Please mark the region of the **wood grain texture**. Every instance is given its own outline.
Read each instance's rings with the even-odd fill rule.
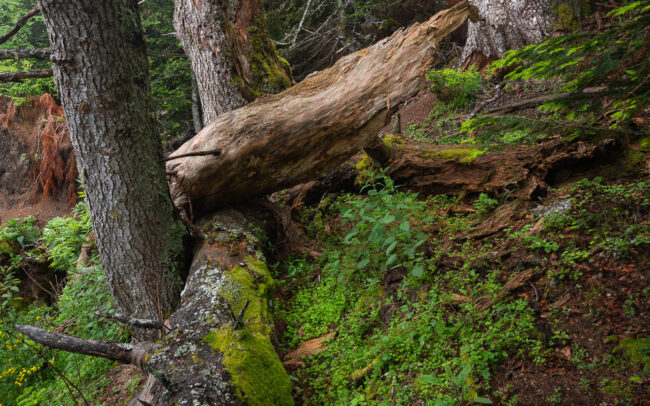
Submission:
[[[277,95],[266,97],[240,109],[222,115],[171,155],[208,150],[221,149],[222,153],[219,157],[190,157],[172,161],[167,164],[167,172],[175,174],[170,178],[170,189],[176,206],[190,204],[195,214],[268,193],[316,178],[334,169],[361,149],[369,137],[375,135],[388,121],[399,105],[414,95],[422,86],[423,74],[435,59],[435,49],[440,40],[462,25],[475,10],[466,2],[462,2],[449,9],[441,12],[425,22],[400,31],[370,47],[341,59],[332,67],[309,77],[297,85]]]

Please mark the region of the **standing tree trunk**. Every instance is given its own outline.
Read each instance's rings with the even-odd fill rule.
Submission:
[[[161,142],[157,136],[144,42],[138,14],[134,0],[40,0],[51,44],[55,78],[58,85],[79,169],[88,200],[101,261],[116,307],[121,314],[150,319],[160,319],[171,310],[179,298],[182,286],[180,260],[183,250],[184,225],[176,219],[165,178]],[[136,331],[136,338],[144,338],[144,333]]]
[[[514,0],[504,1],[482,0],[471,1],[479,10],[480,21],[474,22],[469,22],[467,40],[458,65],[468,66],[475,63],[480,69],[492,60],[500,58],[505,51],[538,42],[550,35],[552,31],[569,29],[571,24],[567,20],[567,15],[579,15],[578,2],[571,0]]]
[[[218,0],[176,0],[174,18],[176,33],[190,59],[198,84],[198,88],[203,110],[203,123],[208,124],[224,113],[240,107],[264,94],[277,93],[291,85],[291,75],[288,63],[278,55],[265,27],[263,7],[260,0],[243,0],[234,2]]]

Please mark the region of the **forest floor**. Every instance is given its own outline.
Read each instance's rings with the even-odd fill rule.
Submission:
[[[460,201],[448,195],[420,196],[403,190],[381,175],[364,175],[362,194],[329,193],[317,204],[288,209],[295,220],[292,247],[302,247],[277,263],[275,274],[279,287],[276,299],[278,345],[295,383],[296,404],[346,405],[385,404],[421,405],[482,403],[532,405],[650,405],[650,322],[650,187],[648,151],[632,140],[627,148],[637,155],[631,164],[628,153],[580,167],[569,167],[552,176],[550,192],[535,201],[516,200],[505,194],[495,198],[487,195],[469,196]],[[465,143],[456,126],[472,109],[444,113],[437,97],[425,92],[402,110],[402,138],[435,143]],[[533,97],[540,91],[529,83],[506,94],[492,108]],[[535,105],[524,107],[522,114],[536,115]],[[515,135],[523,143],[545,142]]]
[[[477,403],[509,405],[650,405],[650,140],[621,137],[619,150],[585,163],[568,165],[543,179],[551,188],[533,200],[515,199],[515,189],[495,194],[416,194],[395,184],[363,153],[353,159],[349,167],[356,177],[356,185],[325,193],[313,202],[302,202],[286,190],[271,198],[287,221],[275,241],[268,241],[268,255],[277,284],[273,307],[276,324],[275,345],[294,384],[294,400],[300,405],[464,405]],[[110,308],[110,298],[95,254],[88,269],[75,270],[78,251],[91,235],[87,207],[78,204],[74,218],[48,224],[60,237],[49,242],[38,229],[53,216],[70,215],[65,189],[72,183],[61,178],[58,201],[44,195],[25,165],[9,168],[6,158],[0,164],[1,220],[35,214],[37,220],[17,222],[0,229],[0,261],[12,272],[36,273],[45,266],[53,280],[19,276],[20,295],[34,300],[32,307],[16,305],[11,323],[47,323],[59,331],[96,339],[127,340],[124,330],[92,317],[92,311]],[[482,101],[491,100],[482,110],[495,110],[551,92],[555,83],[529,81],[506,84],[499,96],[476,71],[449,71],[442,74],[462,84],[460,93],[424,90],[401,110],[400,134],[392,134],[392,125],[382,130],[385,140],[464,146],[465,150],[502,151],[539,144],[565,136],[561,132],[548,136],[520,128],[498,134],[461,132],[460,126]],[[0,357],[0,384],[7,399],[54,399],[48,392],[57,387],[57,402],[77,403],[38,356],[17,339],[5,339]],[[50,359],[92,398],[92,404],[124,404],[142,382],[143,374],[134,368],[63,353]],[[0,136],[0,143],[12,162],[38,161],[39,142],[24,137],[40,132],[42,111],[21,116],[33,127],[7,129],[17,137]],[[21,266],[24,257],[38,256],[66,262],[58,271],[41,262]],[[518,114],[531,119],[539,117],[538,103],[516,106]],[[69,158],[69,140],[61,137],[59,155]],[[36,285],[51,286],[55,294],[43,294]],[[474,157],[449,157],[455,165]],[[71,283],[62,288],[63,267]],[[58,303],[47,303],[55,295]]]

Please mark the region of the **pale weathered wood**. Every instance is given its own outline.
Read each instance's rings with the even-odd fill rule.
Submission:
[[[175,156],[192,152],[221,149],[221,156],[189,157],[172,161],[167,164],[167,172],[171,174],[170,188],[176,205],[190,204],[194,212],[203,212],[258,195],[262,195],[318,177],[335,168],[359,151],[369,137],[377,133],[387,122],[398,106],[421,89],[423,74],[435,59],[435,49],[439,41],[462,25],[475,10],[465,1],[437,14],[428,21],[397,32],[389,38],[338,61],[333,67],[318,73],[280,94],[264,98],[244,107],[221,116],[171,155]]]

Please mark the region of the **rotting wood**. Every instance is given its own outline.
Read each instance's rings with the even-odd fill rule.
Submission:
[[[619,148],[617,140],[610,138],[599,142],[554,140],[535,146],[519,146],[503,151],[485,152],[466,146],[444,145],[435,145],[411,141],[405,144],[393,143],[390,148],[390,159],[381,163],[388,168],[387,174],[399,185],[409,190],[429,194],[458,194],[473,195],[483,192],[494,194],[508,193],[513,197],[529,200],[544,194],[548,188],[547,180],[554,171],[564,168],[610,158],[615,155]]]
[[[316,74],[280,94],[264,98],[244,107],[222,115],[174,152],[171,156],[219,148],[223,153],[217,157],[187,157],[167,163],[167,171],[174,174],[169,183],[176,206],[191,204],[194,213],[203,213],[211,209],[266,194],[322,176],[340,165],[360,150],[369,138],[385,125],[397,108],[421,88],[423,74],[435,59],[435,49],[440,40],[461,26],[468,17],[476,18],[475,9],[465,1],[439,13],[426,22],[401,30],[372,46],[343,58],[332,67]]]

